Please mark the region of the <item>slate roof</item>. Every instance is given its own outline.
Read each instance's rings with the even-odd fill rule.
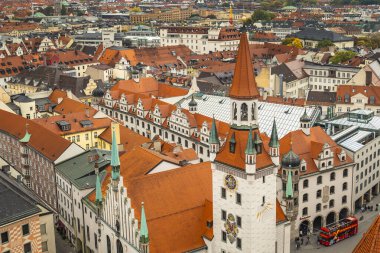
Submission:
[[[321,29],[311,28],[305,28],[305,29],[291,35],[289,36],[292,37],[296,37],[302,39],[320,41],[324,39],[327,39],[333,42],[335,42],[352,41],[353,39],[334,32]]]
[[[318,91],[310,91],[308,94],[307,101],[310,102],[320,102],[331,103],[335,103],[336,99],[336,92]]]
[[[0,180],[0,203],[4,203],[0,207],[0,226],[22,219],[37,213],[42,212],[33,201],[25,194],[14,185],[10,183],[5,180]]]

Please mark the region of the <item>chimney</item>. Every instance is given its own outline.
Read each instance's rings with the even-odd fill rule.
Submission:
[[[153,146],[154,150],[158,152],[161,152],[162,146],[160,141],[159,140],[155,140],[157,141],[154,141]]]
[[[279,85],[280,97],[283,97],[283,74],[279,74]]]
[[[88,119],[90,116],[90,110],[87,106],[85,109],[85,115]]]
[[[179,144],[178,144],[174,147],[173,152],[173,154],[177,154],[181,152],[182,152],[182,146]]]
[[[268,93],[265,89],[263,92],[263,100],[266,101],[267,99]]]

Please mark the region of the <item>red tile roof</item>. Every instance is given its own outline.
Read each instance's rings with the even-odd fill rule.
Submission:
[[[54,161],[59,158],[62,153],[71,145],[71,142],[48,130],[40,125],[36,123],[31,120],[27,120],[21,116],[7,112],[3,110],[0,110],[0,131],[7,133],[13,136],[17,139],[21,139],[24,137],[26,129],[26,124],[28,124],[28,131],[31,135],[30,141],[26,144],[39,152],[52,161]]]
[[[248,40],[245,32],[241,37],[238,53],[236,65],[235,64],[234,77],[230,88],[229,95],[232,98],[238,98],[245,99],[256,98],[260,96],[258,91],[257,86],[254,75],[252,61],[251,56],[249,51]]]
[[[356,246],[353,251],[353,253],[375,253],[380,252],[380,216],[379,214],[375,220],[374,220],[372,224],[359,242]]]

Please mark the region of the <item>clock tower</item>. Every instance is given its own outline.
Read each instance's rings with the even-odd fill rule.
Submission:
[[[273,162],[268,148],[264,147],[266,135],[260,133],[258,129],[258,120],[257,105],[259,94],[254,75],[252,61],[250,55],[247,36],[244,32],[241,37],[233,81],[229,93],[231,100],[231,129],[222,147],[217,146],[212,153],[213,207],[213,229],[212,252],[242,252],[247,253],[276,252],[276,171],[277,167]],[[214,141],[209,145],[214,145],[219,142]]]

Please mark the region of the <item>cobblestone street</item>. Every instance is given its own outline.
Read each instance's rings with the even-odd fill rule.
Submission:
[[[59,253],[75,253],[74,248],[71,243],[67,240],[64,240],[60,234],[58,233],[56,229],[55,229],[56,247],[56,252]]]

